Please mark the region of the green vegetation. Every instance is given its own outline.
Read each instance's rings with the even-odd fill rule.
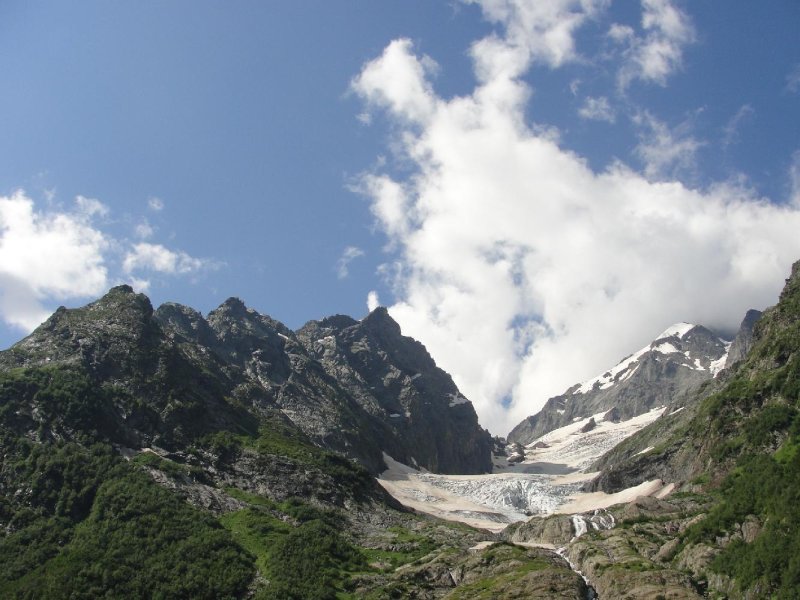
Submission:
[[[505,587],[513,584],[529,573],[551,568],[552,564],[546,560],[538,557],[531,557],[526,549],[501,541],[484,552],[481,558],[483,563],[490,565],[495,562],[501,571],[497,574],[482,578],[476,581],[460,585],[448,597],[456,599],[485,599],[490,600],[498,597],[498,593],[502,593]],[[524,594],[524,586],[518,591]]]
[[[800,281],[795,277],[787,286],[777,307],[766,313],[757,326],[762,332],[761,340],[748,355],[747,361],[725,388],[707,400],[700,410],[705,419],[695,421],[698,428],[708,423],[719,441],[712,455],[718,462],[732,465],[731,470],[715,494],[717,502],[705,519],[685,531],[682,543],[713,542],[720,537],[733,536],[711,565],[714,570],[734,578],[741,591],[757,589],[762,597],[795,598],[800,585],[800,448],[800,294]],[[749,544],[737,532],[740,526],[749,520],[761,528]]]
[[[220,598],[240,596],[254,575],[253,560],[213,518],[192,508],[173,494],[157,485],[144,473],[117,458],[110,447],[98,444],[87,449],[75,444],[36,445],[17,441],[9,449],[17,456],[13,462],[4,463],[4,471],[16,473],[20,487],[29,490],[26,497],[4,505],[3,520],[8,522],[10,532],[0,539],[0,596],[7,598]]]
[[[392,572],[400,566],[414,562],[429,554],[441,546],[432,537],[412,531],[404,527],[394,526],[387,529],[389,543],[379,548],[363,548],[362,552],[368,564],[378,570],[385,572]]]
[[[189,478],[195,481],[209,483],[210,481],[206,475],[202,468],[175,462],[164,458],[152,452],[146,451],[138,454],[132,461],[135,464],[153,468],[161,471],[174,479],[178,479]]]
[[[250,494],[239,492],[235,496],[251,503],[251,507],[221,516],[221,522],[232,534],[238,543],[255,556],[259,570],[269,583],[258,592],[257,599],[334,599],[345,591],[350,574],[366,568],[365,556],[341,534],[343,518],[332,511],[323,511],[296,499],[278,503]],[[295,523],[286,522],[286,515]]]
[[[755,455],[741,460],[738,467],[725,481],[719,491],[719,501],[705,519],[687,531],[684,540],[688,542],[710,541],[732,530],[736,524],[744,523],[749,515],[755,515],[764,526],[755,540],[749,544],[739,540],[734,541],[724,549],[713,564],[714,569],[735,578],[743,590],[759,584],[780,598],[796,597],[796,591],[800,586],[800,477],[800,454],[792,451],[788,460],[780,460],[773,456]],[[800,438],[794,438],[788,443],[795,448]]]
[[[365,468],[341,455],[315,446],[303,433],[277,417],[265,418],[256,436],[238,435],[223,431],[206,436],[197,444],[209,449],[223,461],[231,460],[240,454],[245,447],[265,457],[281,457],[304,466],[313,468],[335,481],[337,485],[349,491],[358,499],[374,489],[374,482],[371,475]]]
[[[36,427],[39,437],[46,437],[53,433],[63,434],[68,431],[72,438],[90,442],[113,435],[116,428],[111,406],[106,394],[89,380],[87,375],[76,367],[50,366],[31,369],[14,369],[0,373],[0,423],[27,428]],[[37,408],[35,418],[31,413],[33,405]]]

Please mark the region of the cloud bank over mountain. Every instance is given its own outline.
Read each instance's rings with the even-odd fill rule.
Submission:
[[[683,50],[697,40],[692,20],[669,0],[642,0],[640,28],[613,23],[602,31],[608,52],[602,59],[617,85],[613,102],[586,98],[582,117],[611,123],[620,109],[629,112],[627,122],[639,130],[639,144],[630,150],[639,167],[617,160],[601,170],[592,169],[586,158],[562,145],[557,129],[531,120],[531,68],[558,69],[569,63],[592,62],[580,52],[576,34],[590,23],[595,31],[608,1],[594,0],[535,3],[510,0],[476,0],[487,20],[498,28],[470,47],[476,84],[469,94],[446,98],[435,92],[436,63],[407,39],[393,40],[352,82],[352,90],[362,98],[368,114],[383,112],[391,121],[390,161],[361,176],[359,190],[368,197],[379,229],[388,237],[391,258],[383,268],[398,299],[389,309],[407,334],[421,340],[473,402],[484,426],[500,435],[577,380],[598,374],[674,322],[691,321],[722,329],[734,329],[748,307],[761,308],[774,301],[793,260],[800,258],[800,205],[793,191],[784,199],[764,199],[741,180],[691,185],[695,153],[702,144],[685,125],[672,130],[644,107],[632,106],[625,94],[632,85],[667,85],[671,76],[683,68]]]

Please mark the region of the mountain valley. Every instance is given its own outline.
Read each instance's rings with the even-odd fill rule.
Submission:
[[[154,309],[147,298],[122,285],[85,308],[59,310],[26,338],[0,354],[0,565],[0,595],[11,598],[138,597],[235,598],[732,598],[793,597],[800,584],[800,516],[796,500],[800,483],[800,268],[797,263],[775,308],[748,312],[735,339],[726,341],[700,325],[677,324],[606,372],[557,396],[501,440],[482,429],[472,406],[420,343],[406,337],[385,309],[379,308],[360,321],[339,315],[312,322],[295,331],[231,298],[206,316],[171,302]]]

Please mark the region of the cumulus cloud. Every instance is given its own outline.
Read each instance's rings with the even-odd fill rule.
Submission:
[[[575,19],[584,19],[603,3],[534,3],[481,1],[486,16],[506,27],[503,36],[494,34],[472,45],[477,86],[470,94],[446,100],[435,93],[425,61],[407,40],[393,42],[381,56],[366,64],[352,87],[370,109],[382,108],[393,122],[400,162],[414,172],[401,178],[389,171],[391,164],[364,174],[359,188],[369,199],[378,225],[386,233],[393,258],[383,271],[392,276],[396,302],[388,308],[407,334],[420,339],[473,402],[483,425],[502,435],[523,417],[536,412],[547,398],[610,367],[672,323],[687,320],[731,331],[747,309],[773,303],[792,261],[800,256],[800,209],[766,202],[745,188],[721,184],[697,191],[667,177],[685,166],[700,144],[688,131],[671,130],[647,112],[641,115],[643,173],[618,161],[603,171],[594,171],[584,159],[525,121],[530,91],[519,75],[537,59],[553,67],[574,58]],[[639,45],[665,40],[661,53],[637,48],[638,68],[631,76],[659,80],[678,65],[681,45],[693,37],[687,18],[666,1],[645,1],[645,38]],[[565,21],[563,27],[544,18],[541,25],[526,19],[524,11],[552,11]],[[538,39],[548,30],[563,32],[546,38],[551,45]],[[395,70],[405,85],[396,84]]]
[[[367,300],[367,307],[369,312],[371,312],[380,306],[380,301],[379,296],[377,291],[372,290],[368,293]]]
[[[531,2],[527,0],[466,0],[467,4],[479,4],[486,19],[501,26],[504,31],[503,37],[491,36],[474,43],[472,50],[476,73],[482,81],[520,76],[534,61],[555,68],[578,59],[579,55],[576,48],[575,34],[584,23],[598,14],[608,5],[608,0],[549,0],[545,2]]]
[[[636,79],[665,86],[667,78],[682,66],[683,52],[685,46],[694,42],[696,38],[694,27],[689,17],[673,4],[672,0],[642,0],[642,13],[641,26],[643,31],[642,35],[637,35],[633,29],[628,26],[616,24],[609,29],[609,36],[615,41],[624,45],[624,61],[618,72],[618,84],[623,91]]]
[[[135,244],[125,255],[122,264],[124,272],[129,274],[135,271],[151,271],[164,274],[189,274],[213,267],[213,262],[206,259],[195,258],[182,251],[171,250],[160,244],[143,242]]]
[[[102,230],[103,220],[111,214],[109,208],[98,200],[78,195],[71,207],[37,208],[36,203],[21,190],[11,195],[0,197],[0,317],[5,323],[25,331],[31,331],[52,312],[54,303],[95,297],[106,291],[115,280],[124,279],[143,291],[149,287],[149,281],[135,275],[136,271],[152,271],[173,275],[193,273],[212,264],[208,260],[193,258],[184,252],[171,250],[158,244],[139,243],[132,246],[125,240],[118,240]],[[124,258],[119,265],[119,254],[124,253]]]
[[[346,279],[349,275],[349,264],[355,259],[364,256],[364,252],[360,248],[353,246],[347,246],[344,250],[337,262],[336,269],[338,279]]]
[[[616,118],[614,111],[606,97],[602,96],[597,98],[591,97],[587,97],[584,102],[583,106],[579,109],[578,113],[581,118],[591,120],[604,121],[610,123],[614,123]]]
[[[109,246],[109,239],[92,224],[92,217],[108,213],[100,202],[79,196],[72,211],[58,212],[44,212],[36,210],[33,200],[20,191],[10,196],[0,198],[0,276],[2,295],[0,305],[3,321],[28,331],[43,320],[49,312],[42,303],[48,297],[56,300],[99,294],[107,285],[107,269],[104,254]]]

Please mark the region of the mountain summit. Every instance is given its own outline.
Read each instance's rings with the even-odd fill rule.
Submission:
[[[0,355],[0,365],[11,367],[73,364],[84,367],[98,387],[112,386],[126,390],[126,399],[117,401],[112,418],[119,443],[135,445],[184,443],[217,425],[234,423],[247,412],[280,414],[320,446],[356,459],[375,474],[384,468],[383,453],[434,472],[475,473],[491,471],[491,436],[479,426],[475,411],[445,372],[438,368],[422,344],[401,334],[400,327],[383,308],[376,309],[360,322],[342,315],[308,323],[298,332],[246,306],[239,298],[230,298],[206,317],[193,309],[169,302],[154,310],[148,298],[120,285],[89,306],[70,310],[62,308],[26,338]]]
[[[694,390],[705,381],[715,376],[725,365],[730,342],[719,337],[703,326],[686,323],[678,323],[664,330],[650,343],[605,372],[589,380],[571,387],[564,393],[548,400],[540,412],[523,420],[508,435],[508,441],[527,444],[548,432],[584,418],[604,412],[607,419],[625,420],[644,413],[655,407],[669,405]]]

